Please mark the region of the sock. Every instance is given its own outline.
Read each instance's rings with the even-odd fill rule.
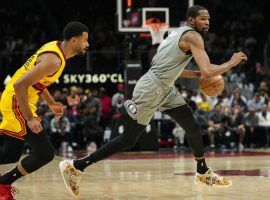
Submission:
[[[11,184],[23,176],[18,169],[18,167],[16,167],[12,169],[4,174],[5,175],[0,176],[0,184],[5,184],[3,185]]]
[[[197,172],[201,174],[203,174],[208,171],[209,168],[207,166],[205,160],[205,158],[201,159],[195,159],[197,162]]]
[[[83,158],[76,160],[73,161],[74,167],[79,170],[83,172],[85,168],[94,163],[92,160],[91,155],[87,156]]]

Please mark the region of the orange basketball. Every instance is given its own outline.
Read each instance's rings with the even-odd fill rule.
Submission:
[[[216,76],[215,76],[208,79],[200,79],[199,82],[199,88],[200,92],[206,96],[213,97],[215,97],[219,95],[224,89],[224,80],[222,76],[220,75]]]

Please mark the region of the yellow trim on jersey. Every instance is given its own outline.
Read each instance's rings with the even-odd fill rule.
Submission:
[[[18,103],[16,97],[4,92],[1,99],[0,105],[0,109],[3,117],[2,121],[0,125],[0,133],[8,135],[19,139],[23,139],[23,137],[26,133],[26,124],[24,119],[19,109]]]

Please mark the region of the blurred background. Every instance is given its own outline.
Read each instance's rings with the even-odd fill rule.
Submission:
[[[54,40],[62,40],[62,28],[70,21],[80,21],[87,25],[90,30],[89,39],[90,47],[89,51],[85,57],[76,57],[69,59],[61,78],[49,88],[55,99],[69,106],[62,120],[57,120],[41,98],[38,104],[38,110],[43,125],[59,153],[73,152],[75,150],[85,150],[92,152],[115,136],[123,133],[123,122],[119,116],[119,109],[123,104],[124,100],[131,97],[133,87],[140,76],[150,68],[152,58],[158,45],[152,45],[152,35],[142,27],[144,19],[156,18],[161,22],[166,22],[166,11],[150,11],[143,15],[143,8],[166,8],[168,12],[169,25],[172,29],[185,24],[185,12],[190,4],[199,4],[208,8],[211,18],[210,30],[205,39],[205,47],[212,63],[219,64],[226,61],[237,51],[244,51],[248,56],[248,62],[224,74],[226,85],[224,92],[216,98],[205,97],[197,90],[197,80],[181,79],[175,84],[195,113],[201,124],[204,145],[211,150],[243,150],[247,148],[270,147],[270,104],[269,100],[270,34],[270,2],[266,0],[257,1],[253,0],[238,1],[228,0],[113,0],[107,1],[35,0],[18,1],[14,0],[1,0],[0,15],[0,91],[4,90],[5,85],[16,70],[37,50],[45,43]],[[132,150],[159,150],[163,149],[179,151],[188,149],[184,131],[167,116],[157,112],[145,132]],[[196,63],[192,62],[188,69],[197,69]],[[164,33],[165,38],[168,34],[170,30]]]

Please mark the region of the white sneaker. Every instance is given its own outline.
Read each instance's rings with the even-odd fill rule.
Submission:
[[[209,168],[209,170],[204,174],[202,174],[196,173],[195,178],[195,183],[198,184],[206,185],[211,187],[220,188],[226,188],[232,185],[232,181],[229,179],[221,176],[213,172],[211,168]]]
[[[59,163],[59,167],[63,178],[64,183],[67,189],[74,197],[78,198],[79,196],[79,185],[81,178],[84,173],[79,170],[76,169],[73,164],[73,160],[64,160]]]

